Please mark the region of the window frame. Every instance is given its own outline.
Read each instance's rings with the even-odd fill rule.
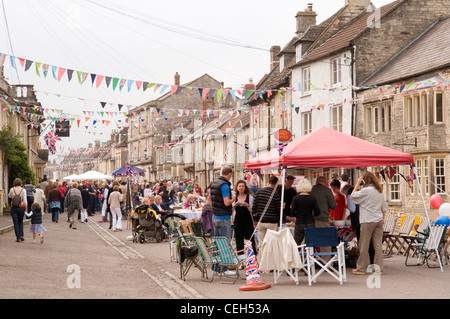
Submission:
[[[302,79],[301,84],[302,82],[302,94],[305,95],[310,95],[311,93],[311,84],[310,86],[311,80],[311,67],[309,66],[301,69],[302,75],[301,73]],[[305,79],[305,74],[307,70],[307,79]]]

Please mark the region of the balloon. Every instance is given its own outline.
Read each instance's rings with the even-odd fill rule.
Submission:
[[[441,216],[437,218],[435,222],[435,225],[441,225],[450,226],[450,218],[446,216]]]
[[[430,197],[430,203],[435,209],[439,209],[443,202],[443,201],[442,197],[438,194],[435,194]]]
[[[445,216],[450,217],[450,203],[443,203],[439,208],[439,216]]]

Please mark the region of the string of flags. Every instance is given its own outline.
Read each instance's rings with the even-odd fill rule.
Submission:
[[[165,84],[138,80],[126,79],[70,69],[15,56],[0,52],[0,66],[3,66],[8,59],[11,67],[16,70],[19,66],[25,71],[29,71],[34,64],[35,73],[39,77],[44,76],[45,79],[51,72],[51,77],[59,82],[65,77],[70,83],[75,77],[82,86],[89,78],[92,86],[98,88],[103,85],[115,91],[117,88],[120,92],[126,87],[128,93],[134,88],[138,91],[144,92],[152,87],[155,93],[158,89],[161,95],[170,91],[171,96],[187,89],[190,94],[195,90],[198,91],[203,100],[207,98],[215,98],[219,101],[231,95],[235,102],[238,96],[245,99],[255,99],[262,98],[265,93],[269,97],[275,94],[284,95],[286,91],[303,91],[300,83],[295,87],[286,87],[273,90],[247,90],[207,88]],[[414,86],[414,91],[422,88],[428,82],[423,83],[413,83],[401,85],[367,86],[342,85],[338,87],[330,87],[325,84],[321,88],[317,84],[309,83],[312,90],[325,90],[330,91],[351,89],[355,90],[377,88],[380,92],[399,88],[400,92],[408,90]],[[450,85],[450,80],[437,82],[436,87],[444,88]]]

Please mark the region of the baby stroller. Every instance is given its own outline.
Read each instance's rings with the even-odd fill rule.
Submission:
[[[165,236],[165,232],[163,222],[156,217],[156,212],[147,205],[142,205],[137,207],[133,210],[132,219],[131,217],[132,223],[133,242],[145,243],[149,239],[155,239],[157,243],[161,242]]]

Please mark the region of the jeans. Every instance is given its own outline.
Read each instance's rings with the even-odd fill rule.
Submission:
[[[215,218],[213,215],[212,220],[214,227],[214,236],[222,236],[227,238],[230,243],[231,243],[232,228],[231,225],[231,218],[227,219]],[[219,264],[215,264],[212,266],[212,270],[218,272],[223,272],[227,270],[227,266],[220,266]]]
[[[19,240],[24,237],[23,228],[23,221],[25,213],[25,207],[11,207],[11,214],[14,226],[14,229],[16,237]]]
[[[214,227],[214,235],[217,236],[222,236],[227,238],[230,243],[231,243],[232,228],[231,225],[231,218],[228,219],[216,218],[213,215],[212,220]]]
[[[52,215],[52,222],[58,221],[59,217],[59,211],[60,209],[56,207],[57,208],[53,208],[51,209]]]

